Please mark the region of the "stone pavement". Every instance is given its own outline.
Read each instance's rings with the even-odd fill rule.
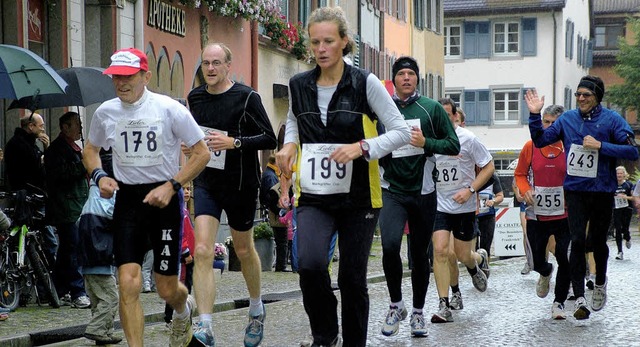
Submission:
[[[567,302],[568,320],[554,321],[550,319],[554,280],[549,297],[541,299],[534,293],[538,274],[520,275],[524,257],[493,261],[488,290],[484,294],[474,290],[467,272],[461,269],[460,285],[465,305],[462,311],[454,312],[454,322],[446,324],[428,324],[429,336],[421,339],[411,338],[408,319],[402,322],[399,334],[393,337],[384,337],[380,331],[388,306],[388,295],[381,271],[379,242],[372,252],[369,271],[371,282],[369,289],[371,300],[368,346],[465,346],[471,344],[494,346],[556,345],[561,346],[640,346],[640,335],[636,327],[640,326],[640,299],[636,288],[640,283],[637,276],[640,260],[640,233],[633,232],[634,247],[625,251],[625,261],[615,260],[615,243],[610,241],[608,301],[603,311],[592,313],[590,320],[580,324],[571,317],[573,302]],[[273,302],[266,305],[265,337],[262,347],[299,347],[299,342],[309,337],[308,321],[299,294],[296,274],[265,272],[263,278],[264,293],[287,293],[288,299]],[[28,346],[19,336],[35,331],[80,325],[89,319],[90,311],[65,308],[58,310],[36,307],[15,311],[9,320],[0,323],[0,346]],[[224,272],[221,281],[222,290],[217,301],[225,304],[218,307],[213,321],[218,347],[242,346],[243,330],[247,320],[247,308],[233,309],[230,301],[234,298],[246,298],[246,293],[239,273]],[[163,323],[147,324],[145,331],[145,343],[149,346],[167,346],[168,332]],[[428,319],[437,307],[437,297],[432,275],[424,312]],[[142,294],[146,312],[160,312],[163,306],[155,294]],[[58,346],[91,346],[91,341],[81,338],[54,344]],[[403,291],[407,305],[411,305],[410,278],[404,278]],[[149,321],[161,321],[160,313],[146,316]],[[590,299],[591,291],[587,291],[587,299]]]

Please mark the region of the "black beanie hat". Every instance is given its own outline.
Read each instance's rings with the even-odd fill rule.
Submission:
[[[408,68],[414,71],[418,77],[418,84],[420,79],[419,68],[416,60],[408,56],[404,56],[397,59],[394,63],[392,67],[392,75],[395,86],[395,77],[398,72],[403,69]]]
[[[603,81],[597,76],[587,75],[582,78],[579,83],[577,88],[585,88],[593,92],[597,98],[598,102],[602,101],[604,95],[605,89]]]

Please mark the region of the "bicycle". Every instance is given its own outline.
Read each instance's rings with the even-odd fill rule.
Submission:
[[[41,208],[44,204],[44,194],[27,193],[25,189],[12,193],[0,192],[0,199],[8,199],[14,203],[13,207],[4,207],[2,211],[13,218],[13,225],[0,233],[0,305],[13,311],[17,308],[19,304],[24,306],[29,300],[31,292],[35,291],[38,305],[41,297],[38,292],[37,282],[41,283],[44,296],[48,299],[49,305],[55,308],[60,307],[60,301],[52,279],[52,268],[49,264],[42,247],[42,240],[40,228],[44,227],[44,213]]]

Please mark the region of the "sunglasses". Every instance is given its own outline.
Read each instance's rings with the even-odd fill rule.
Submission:
[[[590,97],[594,95],[593,93],[580,92],[576,92],[574,93],[575,97],[579,97],[582,96],[586,98]]]

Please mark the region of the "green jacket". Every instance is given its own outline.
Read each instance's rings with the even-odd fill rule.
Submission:
[[[393,158],[391,153],[380,162],[384,169],[383,180],[383,186],[392,192],[406,194],[420,194],[422,188],[424,167],[426,158],[434,154],[457,155],[460,150],[460,144],[450,119],[443,107],[436,101],[420,95],[417,100],[405,106],[398,106],[406,120],[419,119],[422,132],[425,138],[424,155],[417,155],[397,158]]]
[[[80,216],[83,206],[87,200],[89,187],[87,173],[82,161],[82,153],[78,148],[74,149],[61,133],[51,144],[45,152],[44,157],[47,185],[46,219],[49,224],[54,225],[76,222]]]

